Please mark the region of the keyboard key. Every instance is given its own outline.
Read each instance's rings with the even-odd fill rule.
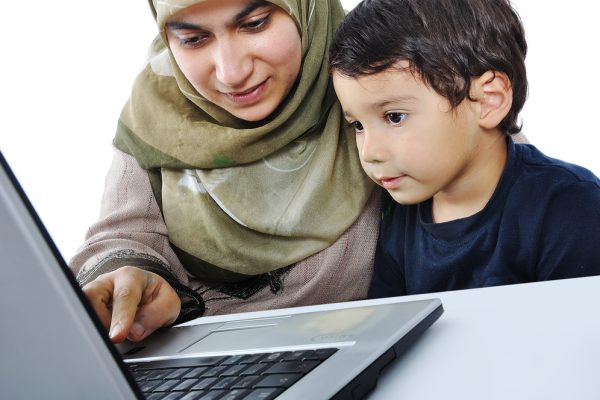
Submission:
[[[240,388],[250,388],[260,379],[262,379],[262,376],[250,375],[251,376],[246,376],[242,377],[239,381],[235,382],[231,387],[235,389]]]
[[[302,359],[302,355],[307,351],[303,350],[299,350],[301,351],[286,352],[282,358],[281,357],[280,361],[301,361]]]
[[[203,392],[196,391],[195,392],[191,392],[184,395],[179,399],[177,400],[197,400],[203,397],[206,393],[207,392],[201,391]]]
[[[157,380],[153,381],[137,382],[140,389],[143,393],[147,393],[152,391],[155,388],[161,384],[162,384],[162,381]]]
[[[214,377],[212,378],[205,378],[201,380],[195,385],[191,387],[191,390],[205,390],[211,387],[217,380],[218,379]]]
[[[204,357],[183,358],[177,359],[161,360],[138,363],[136,370],[156,369],[188,367],[211,366],[218,365],[225,360],[228,356],[208,356]]]
[[[299,374],[278,374],[276,375],[268,375],[261,380],[254,386],[260,388],[267,387],[288,388],[303,376]]]
[[[153,372],[154,371],[150,370],[143,370],[141,371],[134,371],[132,372],[134,377],[136,381],[142,381],[147,379],[145,378]]]
[[[327,348],[325,349],[320,349],[307,351],[302,355],[302,359],[305,360],[318,360],[322,361],[328,358],[332,355],[337,351],[337,349],[331,348]]]
[[[237,400],[245,398],[245,396],[248,392],[248,390],[242,389],[238,389],[236,390],[232,390],[230,391],[222,397],[219,398],[219,400]]]
[[[259,388],[261,389],[256,389],[251,392],[248,396],[243,399],[245,400],[271,400],[277,397],[282,391],[281,389],[273,388]]]
[[[242,371],[240,375],[244,376],[249,375],[259,375],[271,365],[269,364],[255,364],[249,366],[244,370]]]
[[[197,367],[190,369],[182,378],[186,379],[191,378],[197,378],[201,377],[203,372],[207,370],[208,367]]]
[[[231,365],[238,364],[241,359],[247,356],[245,355],[247,354],[240,354],[242,355],[237,355],[229,356],[223,361],[219,364],[222,365]]]
[[[297,361],[295,362],[283,362],[271,365],[263,374],[276,374],[297,373],[304,374],[309,372],[315,367],[321,363],[317,361]]]
[[[259,362],[262,363],[270,363],[277,362],[288,352],[274,352],[276,353],[271,353],[267,354],[264,358],[261,358]]]
[[[163,396],[159,398],[161,399],[159,400],[178,400],[182,395],[182,393],[163,393]]]
[[[226,391],[220,390],[214,390],[216,391],[211,391],[207,392],[202,396],[197,399],[200,400],[212,400],[221,399],[221,398],[225,393],[226,395]]]
[[[169,396],[171,396],[170,398],[171,400],[176,399],[177,399],[177,397],[181,396],[181,393],[177,394],[176,393],[176,397],[172,397],[171,395],[173,394],[161,392],[159,393],[154,393],[149,395],[144,398],[147,400],[163,400],[167,398]]]
[[[227,368],[228,370],[228,366],[214,366],[216,367],[211,367],[206,369],[202,374],[203,379],[204,378],[209,377],[215,377],[220,376]]]
[[[154,370],[150,370],[145,379],[146,380],[162,380],[166,378],[172,371],[171,369],[158,369]]]
[[[198,379],[186,379],[178,381],[179,383],[175,386],[174,386],[172,390],[175,391],[188,391],[192,386],[196,385],[199,381]]]
[[[174,386],[178,385],[178,381],[174,380],[167,380],[162,382],[160,385],[153,389],[153,392],[170,392]]]
[[[240,360],[238,364],[254,364],[260,362],[260,360],[267,354],[263,353],[260,353],[256,354],[251,354],[247,355]]]
[[[175,368],[177,369],[172,369],[172,372],[167,375],[166,375],[164,379],[179,379],[189,371],[192,369],[190,368]]]
[[[222,372],[220,376],[240,376],[242,371],[248,367],[250,365],[246,364],[242,364],[238,365],[233,365],[228,368]]]
[[[164,395],[164,393],[153,393],[155,394],[150,394],[145,396],[145,399],[148,400],[160,400]]]
[[[216,389],[227,389],[231,388],[234,383],[238,380],[239,380],[239,377],[220,377],[217,381],[211,388],[211,390]]]

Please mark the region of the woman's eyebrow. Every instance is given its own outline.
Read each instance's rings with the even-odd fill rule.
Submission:
[[[258,8],[265,6],[268,3],[264,0],[253,0],[248,4],[238,13],[235,16],[233,20],[237,23],[238,22]]]
[[[165,25],[168,29],[172,31],[181,30],[203,30],[202,26],[200,25],[182,21],[168,21]]]
[[[234,16],[233,20],[233,24],[237,23],[258,8],[266,6],[267,2],[263,0],[253,0],[248,4],[239,12]],[[203,30],[203,27],[200,25],[187,22],[183,21],[169,21],[165,24],[168,29],[172,30]]]

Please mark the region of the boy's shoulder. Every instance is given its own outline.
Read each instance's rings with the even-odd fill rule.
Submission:
[[[588,182],[596,185],[600,187],[600,180],[593,172],[579,165],[571,163],[555,158],[547,156],[532,144],[515,144],[515,152],[516,157],[519,161],[519,167],[518,175],[521,180],[529,181],[534,180],[540,183],[546,181],[554,185],[569,185],[578,182]]]

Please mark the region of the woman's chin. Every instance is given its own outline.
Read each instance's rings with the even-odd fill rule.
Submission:
[[[275,109],[275,107],[271,107],[261,104],[256,104],[256,105],[242,109],[237,108],[229,109],[225,109],[236,118],[250,122],[258,122],[265,119],[270,116]]]

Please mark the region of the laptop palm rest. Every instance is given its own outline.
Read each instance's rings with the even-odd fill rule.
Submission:
[[[245,320],[232,322],[204,324],[168,329],[156,333],[141,343],[125,343],[118,346],[125,358],[160,358],[178,354],[182,356],[197,354],[229,353],[233,354],[239,351],[262,351],[270,349],[298,349],[331,346],[332,342],[338,347],[352,345],[359,336],[369,331],[368,327],[382,322],[382,315],[376,314],[370,307],[326,311],[317,314],[311,313]]]

